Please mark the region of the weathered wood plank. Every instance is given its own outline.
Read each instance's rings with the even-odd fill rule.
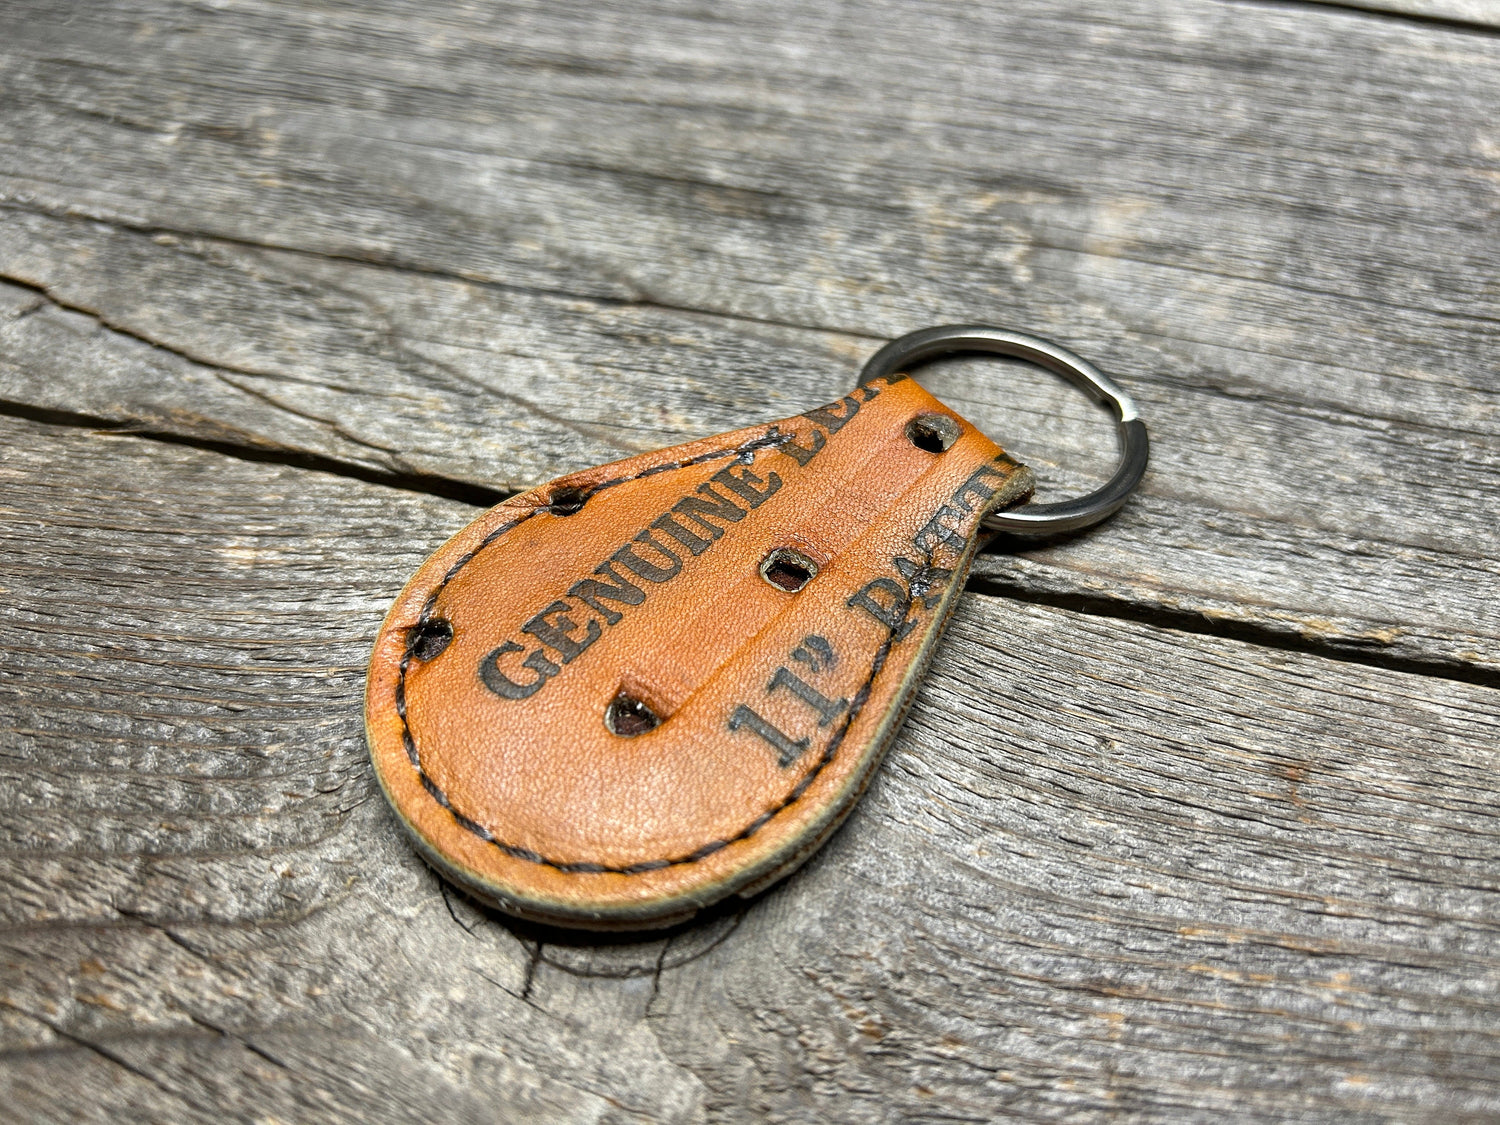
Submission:
[[[1138,503],[1101,534],[980,564],[1000,588],[1192,615],[1389,660],[1493,677],[1500,664],[1496,521],[1480,518],[1500,481],[1494,262],[1500,175],[1500,39],[1337,10],[1180,0],[1171,4],[927,6],[911,34],[907,9],[719,6],[713,18],[664,2],[630,11],[556,3],[472,12],[389,3],[322,16],[264,2],[216,8],[211,19],[166,4],[96,9],[66,21],[55,6],[12,7],[0,63],[13,111],[0,117],[0,271],[15,280],[0,341],[0,397],[144,427],[316,453],[384,471],[516,488],[632,451],[781,415],[828,398],[881,337],[936,321],[998,319],[1065,340],[1118,374],[1145,405],[1157,436],[1155,468]],[[1063,490],[1085,484],[1107,433],[1084,405],[1034,379],[1015,390],[940,384]]]
[[[659,1121],[726,1120],[912,1121],[1075,1118],[1321,1120],[1491,1119],[1500,1109],[1500,903],[1495,690],[968,594],[903,735],[864,805],[829,847],[792,881],[758,900],[652,941],[588,942],[509,924],[445,893],[407,847],[368,773],[360,726],[362,660],[385,605],[420,556],[469,516],[463,505],[355,481],[136,439],[2,419],[0,714],[0,1079],[7,1105],[36,1120],[174,1119]]]
[[[1500,29],[1500,3],[1495,0],[1349,0],[1332,3],[1333,7],[1346,8],[1358,13],[1366,12],[1440,21],[1450,21],[1459,27],[1478,29]],[[1320,3],[1324,0],[1309,0],[1313,3]]]

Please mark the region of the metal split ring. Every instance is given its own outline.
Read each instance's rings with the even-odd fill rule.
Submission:
[[[1149,459],[1149,436],[1131,398],[1089,362],[1052,342],[1028,334],[979,325],[949,325],[920,330],[901,337],[882,347],[864,366],[858,378],[859,386],[944,356],[980,352],[998,354],[1027,360],[1058,374],[1080,388],[1114,413],[1121,457],[1113,476],[1099,488],[1077,499],[1044,504],[1030,504],[1014,510],[992,514],[983,521],[986,529],[1026,535],[1054,534],[1086,528],[1108,517],[1122,506],[1143,475]]]

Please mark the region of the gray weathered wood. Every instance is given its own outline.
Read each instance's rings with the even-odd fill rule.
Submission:
[[[0,557],[0,1104],[22,1120],[405,1121],[1493,1120],[1500,1116],[1497,677],[1500,251],[1500,16],[1487,0],[1396,0],[1324,5],[1186,0],[1147,3],[587,4],[16,3],[0,9],[0,408]],[[1096,535],[985,556],[905,730],[866,801],[825,851],[783,887],[653,940],[587,938],[514,925],[444,889],[407,846],[371,778],[358,719],[365,653],[387,603],[420,559],[474,513],[470,501],[616,456],[795,412],[837,393],[883,336],[960,318],[1002,321],[1060,338],[1119,375],[1145,406],[1157,447],[1143,495]],[[1076,396],[1036,373],[965,362],[933,371],[928,384],[1031,461],[1053,491],[1084,487],[1107,467],[1108,427]]]
[[[326,1120],[980,1120],[1088,1115],[1413,1120],[1439,1104],[1453,1121],[1500,1113],[1500,815],[1494,690],[968,594],[906,729],[866,802],[826,851],[781,889],[657,940],[603,943],[511,925],[447,892],[408,847],[369,774],[359,721],[363,660],[384,606],[422,555],[469,517],[462,504],[130,438],[3,420],[0,643],[8,654],[0,691],[0,945],[0,1076],[6,1102],[30,1120]]]
[[[1095,597],[1148,614],[1167,611],[1323,647],[1492,679],[1500,665],[1496,520],[1483,518],[1497,482],[1496,177],[1500,175],[1500,38],[1335,9],[1183,1],[1079,6],[926,4],[911,34],[907,9],[720,6],[712,22],[667,3],[630,11],[562,4],[459,13],[428,6],[361,6],[359,19],[325,18],[254,3],[188,19],[166,4],[60,21],[54,6],[17,7],[0,59],[17,111],[0,119],[0,273],[53,295],[11,288],[0,363],[0,394],[15,401],[187,434],[312,452],[387,471],[519,488],[582,465],[804,408],[843,386],[880,335],[965,317],[1006,321],[1066,340],[1119,375],[1142,401],[1157,433],[1156,467],[1139,501],[1104,534],[980,564],[1001,588],[1066,601]],[[1084,405],[1035,381],[1016,392],[947,385],[1059,490],[1084,485],[1108,436]]]
[[[1500,4],[1493,0],[1352,0],[1334,5],[1360,11],[1443,21],[1448,21],[1478,29],[1500,29]]]

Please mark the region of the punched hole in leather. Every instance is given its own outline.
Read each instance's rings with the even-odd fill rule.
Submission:
[[[777,423],[756,426],[569,475],[490,509],[427,559],[392,606],[375,645],[367,688],[367,739],[382,788],[422,854],[444,875],[478,897],[522,918],[579,928],[632,929],[674,924],[728,895],[752,895],[808,858],[851,811],[896,732],[979,543],[981,519],[1030,495],[1032,474],[914,382],[895,374],[874,380],[835,403]]]

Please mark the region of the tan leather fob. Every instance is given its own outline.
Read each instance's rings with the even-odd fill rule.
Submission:
[[[386,795],[430,863],[470,892],[517,916],[592,929],[669,925],[730,894],[750,895],[805,861],[851,810],[894,734],[971,561],[984,515],[1029,496],[1031,473],[909,379],[878,379],[823,409],[563,477],[488,510],[428,559],[395,602],[375,644],[367,687],[367,729],[372,758]]]

